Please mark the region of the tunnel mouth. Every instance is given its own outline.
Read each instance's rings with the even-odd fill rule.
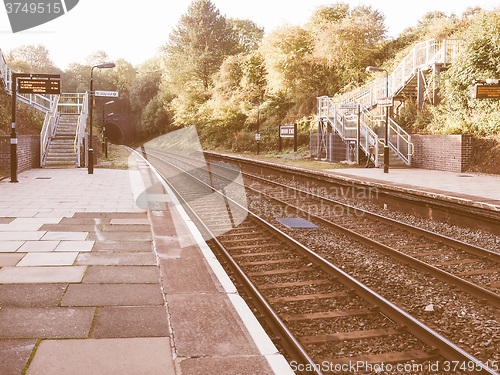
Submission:
[[[111,122],[107,122],[106,125],[105,135],[107,138],[108,142],[115,144],[124,144],[125,142],[125,136],[124,132],[121,128],[121,127]]]

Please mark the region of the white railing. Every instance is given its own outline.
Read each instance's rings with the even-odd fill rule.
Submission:
[[[88,111],[88,97],[87,93],[66,93],[61,95],[57,107],[58,114],[63,115],[73,115],[78,116],[77,125],[75,130],[74,147],[74,152],[78,167],[81,167],[81,158],[82,146],[84,143]]]
[[[432,39],[415,45],[411,51],[396,67],[393,72],[386,77],[382,77],[372,81],[348,93],[332,98],[324,97],[318,98],[318,115],[320,119],[327,119],[334,127],[343,140],[352,140],[352,126],[347,125],[349,121],[342,109],[349,105],[360,106],[359,120],[360,124],[360,134],[355,133],[360,147],[368,155],[372,154],[371,149],[375,148],[377,159],[379,145],[385,138],[385,118],[380,108],[376,116],[369,110],[376,107],[379,98],[393,97],[401,91],[414,77],[420,71],[426,71],[437,65],[444,67],[449,64],[460,52],[463,41],[454,39]],[[414,152],[414,146],[411,142],[411,136],[390,118],[388,132],[388,145],[407,165],[411,165],[411,157]],[[356,117],[356,114],[351,114],[351,118]],[[378,165],[378,159],[375,164]]]
[[[77,159],[78,166],[80,166],[81,154],[86,132],[86,127],[88,112],[88,93],[79,93],[75,94],[48,95],[32,94],[18,94],[17,99],[39,110],[43,111],[46,115],[40,136],[41,156],[41,166],[45,164],[47,154],[47,150],[51,139],[55,136],[57,122],[61,114],[69,114],[78,115],[78,123],[75,134],[74,148]],[[8,67],[2,51],[0,49],[0,78],[8,94],[12,96],[12,74],[14,71]]]
[[[361,106],[357,106],[347,107],[343,107],[333,102],[332,98],[326,96],[318,98],[318,117],[322,120],[327,121],[344,142],[354,142],[374,162],[375,166],[380,166],[379,159],[379,148],[381,144],[379,135],[375,132],[375,126],[377,122],[366,114],[367,111]],[[359,161],[359,154],[357,158]]]
[[[43,126],[40,135],[40,163],[42,168],[45,164],[47,155],[47,151],[51,140],[55,135],[57,122],[58,122],[59,114],[57,111],[59,96],[56,95],[54,101],[51,106],[51,109],[46,114]]]
[[[365,107],[370,108],[376,105],[378,99],[389,96],[391,97],[398,93],[419,70],[425,71],[437,64],[444,66],[450,64],[455,57],[460,53],[463,41],[456,39],[433,39],[416,44],[410,53],[400,62],[389,76],[387,82],[386,77],[382,77],[366,84],[348,93],[334,98],[335,103],[360,103]],[[387,84],[389,93],[387,96]]]
[[[17,99],[37,109],[46,113],[50,112],[53,104],[57,100],[55,95],[26,94],[18,94]],[[3,82],[5,88],[8,94],[12,96],[12,73],[16,72],[8,67],[2,51],[0,49],[0,76]]]
[[[81,155],[83,148],[86,132],[87,120],[88,114],[89,108],[88,110],[89,97],[88,92],[84,94],[80,94],[82,103],[81,107],[81,111],[78,120],[78,125],[76,130],[74,147],[75,153],[77,156],[77,166],[81,168]],[[87,158],[89,156],[85,152],[85,166],[88,162]]]
[[[411,136],[392,119],[389,117],[388,138],[388,145],[406,165],[411,166],[411,157],[414,153],[414,146],[411,140]],[[375,115],[366,108],[361,105],[361,111],[362,121],[377,134],[379,140],[385,142],[385,115]]]

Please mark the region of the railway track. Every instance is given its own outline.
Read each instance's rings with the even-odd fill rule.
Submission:
[[[500,254],[483,248],[364,210],[324,196],[290,186],[285,186],[272,180],[251,174],[242,172],[245,189],[252,192],[257,199],[266,199],[271,200],[285,207],[288,215],[299,215],[319,225],[328,227],[351,238],[412,267],[427,273],[438,279],[457,287],[475,297],[482,303],[486,303],[499,308],[500,304]],[[212,173],[231,182],[235,170],[214,162],[210,168]],[[185,167],[192,168],[189,160],[180,161]]]
[[[494,370],[435,332],[337,267],[259,217],[247,211],[234,200],[217,192],[216,185],[230,191],[227,181],[222,183],[215,175],[213,165],[205,172],[189,167],[197,176],[185,174],[180,167],[167,160],[164,154],[148,151],[148,159],[164,175],[176,176],[167,179],[201,227],[207,239],[212,238],[211,243],[223,256],[238,279],[266,319],[291,357],[292,369],[302,373],[338,372],[339,368],[347,373],[356,365],[358,373],[379,373],[387,370],[391,373],[405,374],[424,373],[437,373],[431,366],[438,366],[441,372],[446,364],[459,363],[462,367],[452,373],[479,373],[497,374]],[[234,191],[230,196],[242,194]]]
[[[237,156],[228,155],[204,151],[205,157],[210,161],[222,161],[234,164],[244,171],[261,175],[284,177],[288,180],[307,183],[310,187],[334,189],[341,195],[362,196],[363,200],[367,200],[381,207],[386,205],[394,210],[400,210],[430,220],[434,220],[500,235],[500,211],[491,208],[487,201],[475,204],[467,199],[442,199],[443,197],[436,199],[436,194],[419,192],[408,190],[403,191],[378,184],[366,183],[336,176],[319,170],[310,171],[305,168],[283,165]]]

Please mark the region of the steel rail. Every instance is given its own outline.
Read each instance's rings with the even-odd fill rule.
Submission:
[[[422,261],[377,241],[310,212],[292,204],[247,186],[245,188],[268,199],[283,205],[293,208],[296,212],[305,215],[315,222],[332,228],[358,241],[383,252],[404,263],[430,274],[435,277],[445,282],[450,283],[458,287],[463,291],[478,299],[483,300],[495,307],[500,309],[500,295]],[[404,223],[361,209],[302,190],[286,186],[285,187],[312,198],[320,200],[329,204],[337,204],[354,211],[374,218],[409,231],[413,233],[431,238],[436,241],[440,241],[449,245],[457,247],[471,254],[479,256],[496,262],[500,262],[500,254],[436,233]],[[276,182],[242,172],[241,173],[261,181],[283,188],[284,186]]]
[[[318,224],[322,224],[348,236],[357,241],[384,253],[414,268],[427,273],[440,280],[453,285],[459,288],[463,291],[480,300],[480,302],[487,303],[497,308],[500,308],[500,295],[420,260],[404,253],[384,244],[317,215],[311,213],[286,201],[277,198],[247,186],[243,187],[270,200],[282,205],[293,208],[296,212],[305,215]],[[467,252],[496,262],[500,262],[500,254],[460,241],[404,223],[361,209],[327,198],[322,197],[313,193],[291,187],[285,186],[285,187],[303,194],[307,197],[318,199],[329,204],[337,204],[361,213],[361,215],[366,215],[409,231],[413,233],[431,238],[436,241],[440,241],[449,245],[457,247]],[[276,182],[269,180],[243,172],[241,173],[255,179],[283,188],[284,186]],[[219,175],[220,179],[226,177]],[[222,166],[216,166],[222,168]]]
[[[483,374],[500,375],[499,373],[490,368],[479,360],[442,336],[386,299],[346,273],[342,270],[291,237],[242,206],[237,202],[228,197],[224,198],[228,200],[264,225],[282,240],[299,250],[302,254],[308,257],[311,261],[333,277],[336,277],[346,285],[356,290],[359,295],[366,300],[380,307],[380,312],[392,320],[403,326],[412,334],[426,344],[437,349],[442,356],[448,360],[474,364],[474,370],[466,370],[471,374]],[[190,175],[177,166],[157,156],[151,155],[165,163],[169,164],[181,172]],[[194,179],[200,183],[214,190],[214,188],[194,176],[189,175]],[[221,196],[221,192],[217,191]]]
[[[196,222],[199,229],[203,232],[209,235],[233,273],[246,292],[252,298],[252,302],[259,311],[265,318],[274,333],[279,335],[281,343],[291,358],[297,361],[297,363],[307,364],[307,367],[313,369],[313,373],[319,375],[323,375],[314,362],[309,356],[303,347],[282,321],[258,290],[208,227],[182,195],[173,185],[169,183],[167,178],[150,163],[150,161],[136,151],[132,150],[155,170],[161,176],[163,180],[172,190],[181,203],[184,208],[188,210],[190,217]],[[172,164],[170,165],[216,192],[220,194],[216,189]],[[302,374],[312,374],[309,371]],[[154,155],[149,155],[155,157]]]
[[[348,204],[329,198],[324,197],[308,191],[281,184],[246,172],[240,172],[246,176],[258,180],[271,185],[292,190],[305,197],[319,200],[328,204],[341,206],[354,211],[360,214],[360,216],[368,216],[375,219],[398,227],[416,234],[424,236],[434,240],[439,241],[451,246],[459,248],[471,254],[479,256],[495,262],[500,263],[500,253],[499,253],[459,240],[406,223],[380,215],[370,211],[352,206]]]

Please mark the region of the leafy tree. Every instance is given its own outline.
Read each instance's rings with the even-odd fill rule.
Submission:
[[[132,83],[130,91],[132,110],[135,112],[140,112],[148,103],[151,100],[158,94],[160,86],[162,74],[160,69],[160,61],[157,59],[150,59],[138,67],[136,76]]]
[[[253,21],[249,20],[243,20],[230,18],[226,21],[228,25],[232,30],[234,37],[237,42],[237,51],[239,52],[248,53],[252,51],[257,49],[259,45],[262,41],[264,36],[264,28],[260,28]]]
[[[14,49],[7,54],[6,59],[8,66],[12,69],[19,72],[34,73],[43,73],[60,74],[62,70],[58,69],[50,58],[50,52],[45,46],[39,45],[24,45]]]
[[[352,9],[345,3],[338,3],[331,6],[320,8],[313,16],[309,28],[314,41],[314,55],[325,62],[327,66],[340,68],[344,73],[344,81],[352,80],[360,83],[365,77],[364,68],[369,65],[376,59],[380,44],[384,40],[386,32],[383,15],[378,11],[366,6],[359,6]]]
[[[441,93],[443,97],[442,105],[434,110],[436,117],[431,127],[433,131],[457,133],[477,133],[488,134],[492,132],[500,132],[500,106],[498,100],[484,99],[471,99],[468,87],[477,79],[500,78],[500,9],[489,13],[484,12],[477,16],[469,29],[461,52],[455,59],[449,70],[442,74],[441,81]]]
[[[187,13],[182,16],[177,26],[170,35],[169,41],[165,48],[169,79],[177,82],[178,86],[182,87],[186,81],[195,79],[201,82],[202,87],[206,92],[211,84],[211,78],[218,70],[225,57],[236,52],[237,43],[231,30],[224,17],[210,0],[195,0],[189,7]]]

